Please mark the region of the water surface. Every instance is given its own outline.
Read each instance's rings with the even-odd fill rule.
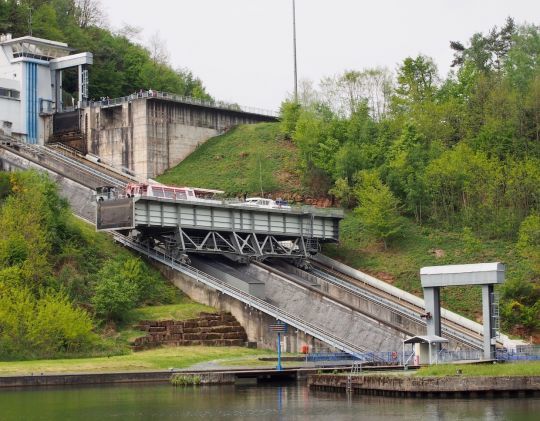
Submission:
[[[349,399],[345,394],[311,391],[304,385],[289,384],[285,385],[214,386],[191,388],[177,388],[167,385],[148,385],[134,385],[25,389],[0,391],[0,420],[147,420],[151,419],[252,420],[330,420],[334,421],[349,420],[471,420],[513,420],[520,421],[537,420],[540,413],[540,398],[456,399],[409,399],[355,395]]]

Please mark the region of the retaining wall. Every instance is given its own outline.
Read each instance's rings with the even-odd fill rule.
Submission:
[[[133,349],[137,351],[162,345],[183,346],[193,346],[197,345],[208,346],[244,346],[247,339],[246,332],[236,319],[229,313],[214,314],[208,313],[202,313],[199,318],[180,321],[171,320],[157,321],[141,321],[136,327],[147,332],[146,336],[140,337],[135,339]]]
[[[375,394],[395,396],[405,396],[428,397],[435,395],[479,395],[505,393],[536,393],[540,392],[540,376],[511,376],[489,377],[450,376],[438,377],[419,377],[408,375],[383,376],[379,375],[359,375],[351,377],[350,390],[357,393],[366,394]],[[309,375],[308,382],[309,387],[313,389],[347,391],[348,375],[321,375]]]

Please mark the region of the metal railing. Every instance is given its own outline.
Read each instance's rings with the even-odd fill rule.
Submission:
[[[112,234],[116,241],[169,267],[179,272],[183,273],[208,286],[216,290],[240,301],[251,307],[261,311],[266,314],[314,337],[335,348],[362,359],[368,354],[376,356],[376,354],[365,348],[349,342],[326,331],[322,328],[314,324],[307,322],[299,317],[264,301],[230,285],[223,281],[186,264],[161,251],[144,247],[138,243],[128,238],[117,233]]]
[[[247,210],[251,210],[255,211],[260,210],[264,211],[269,210],[273,210],[281,212],[287,212],[303,214],[308,214],[316,216],[327,217],[343,218],[345,212],[341,209],[331,208],[319,208],[308,205],[294,204],[287,207],[270,207],[247,205],[245,201],[237,198],[199,198],[188,197],[183,187],[175,187],[156,185],[152,185],[152,194],[145,192],[134,195],[146,199],[152,199],[178,201],[184,201],[205,204],[212,204],[236,207]],[[128,197],[124,191],[119,191],[114,194],[113,199],[122,199]],[[305,226],[303,234],[308,234],[309,229]],[[168,190],[159,191],[162,187],[169,188]],[[190,187],[185,188],[190,189]]]
[[[385,363],[389,365],[402,365],[404,356],[406,361],[414,355],[414,351],[407,352],[404,354],[401,352],[392,352],[370,352],[354,355],[341,352],[317,352],[306,354],[305,361],[308,362],[328,362],[351,361],[358,361],[380,363]]]
[[[123,188],[125,184],[117,179],[102,173],[102,172],[95,170],[77,161],[49,148],[39,145],[29,144],[22,142],[14,141],[8,146],[12,147],[16,146],[20,152],[26,153],[28,155],[41,159],[46,156],[47,156],[52,160],[48,162],[48,166],[55,167],[54,163],[66,164],[88,180],[92,180],[97,184],[110,184],[117,187]],[[57,168],[53,171],[62,171],[62,169]]]
[[[496,360],[513,361],[525,361],[529,360],[536,361],[540,361],[540,346],[536,345],[530,345],[526,346],[520,346],[513,350],[496,350]]]
[[[278,118],[279,112],[255,107],[243,106],[236,104],[231,104],[220,101],[214,101],[184,96],[177,94],[158,91],[148,90],[117,98],[109,99],[104,99],[97,101],[84,101],[82,107],[105,107],[114,106],[144,98],[156,98],[163,99],[186,104],[197,105],[216,109],[241,112],[258,115],[273,117]]]
[[[445,349],[443,349],[438,352],[436,364],[445,363],[460,361],[468,361],[483,360],[483,351],[477,350],[460,350],[452,351]]]

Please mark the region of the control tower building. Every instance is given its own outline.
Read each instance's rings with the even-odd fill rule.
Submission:
[[[88,71],[87,66],[93,63],[93,55],[87,52],[71,55],[72,49],[65,43],[28,36],[13,39],[10,34],[0,35],[0,134],[11,136],[31,144],[44,144],[52,132],[52,117],[54,113],[60,112],[69,107],[79,108],[88,95]],[[64,105],[62,101],[62,71],[69,68],[76,68],[78,72],[78,84],[76,96],[72,103]]]

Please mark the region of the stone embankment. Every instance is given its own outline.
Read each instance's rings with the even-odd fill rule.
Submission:
[[[410,397],[467,397],[500,395],[507,396],[536,395],[540,393],[540,376],[506,376],[480,377],[458,376],[428,377],[419,377],[412,375],[356,375],[352,376],[342,375],[331,375],[321,374],[308,376],[308,384],[311,389],[349,392],[361,394]]]
[[[171,320],[157,321],[141,321],[136,327],[148,333],[146,336],[136,338],[133,344],[133,350],[138,351],[155,347],[162,345],[177,346],[244,346],[247,340],[247,336],[245,330],[231,313],[219,313],[215,314],[207,313],[200,313],[200,317],[196,319],[191,319],[180,321]]]

